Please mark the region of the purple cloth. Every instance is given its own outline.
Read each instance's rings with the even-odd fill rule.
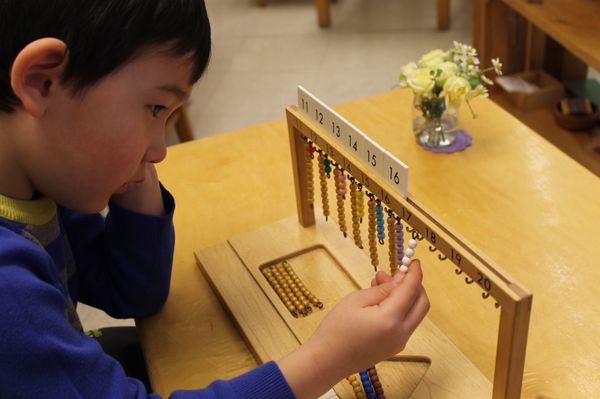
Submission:
[[[457,131],[455,139],[450,145],[443,147],[433,147],[425,145],[420,146],[426,150],[431,151],[437,153],[452,153],[464,150],[466,148],[472,144],[472,138],[466,131],[461,129],[462,130]]]

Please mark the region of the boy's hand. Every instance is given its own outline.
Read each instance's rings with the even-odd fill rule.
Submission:
[[[145,162],[144,167],[143,175],[138,182],[134,182],[128,183],[123,192],[115,194],[111,197],[111,201],[120,206],[126,209],[143,214],[160,216],[165,214],[164,206],[157,174],[154,164]]]
[[[411,335],[422,320],[429,309],[429,301],[422,285],[422,273],[419,260],[413,260],[407,274],[397,273],[393,278],[380,271],[373,280],[371,288],[355,292],[345,297],[327,316],[310,339],[300,348],[278,362],[282,371],[298,398],[315,397],[325,392],[335,384],[348,375],[367,368],[402,351]]]

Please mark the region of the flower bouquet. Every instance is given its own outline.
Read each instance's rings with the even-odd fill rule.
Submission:
[[[450,145],[454,140],[458,125],[458,111],[463,100],[468,105],[473,117],[477,116],[468,101],[480,95],[488,96],[488,91],[486,85],[493,85],[492,81],[484,73],[493,72],[498,75],[502,75],[500,59],[491,59],[492,66],[484,69],[480,69],[480,63],[477,57],[477,52],[473,47],[454,41],[453,47],[446,51],[435,49],[422,56],[418,63],[412,62],[402,66],[399,82],[399,87],[410,87],[414,94],[414,104],[413,130],[419,143],[431,147],[442,147]]]

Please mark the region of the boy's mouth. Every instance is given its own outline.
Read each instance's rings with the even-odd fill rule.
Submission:
[[[115,193],[119,194],[127,192],[128,188],[129,188],[130,184],[138,184],[144,182],[145,179],[139,179],[141,180],[132,181],[124,183],[122,186],[117,189]]]

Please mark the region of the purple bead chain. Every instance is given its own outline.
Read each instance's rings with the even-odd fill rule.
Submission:
[[[396,259],[398,264],[401,264],[402,259],[404,256],[404,249],[403,226],[402,224],[399,220],[398,222],[395,226],[396,252]]]

